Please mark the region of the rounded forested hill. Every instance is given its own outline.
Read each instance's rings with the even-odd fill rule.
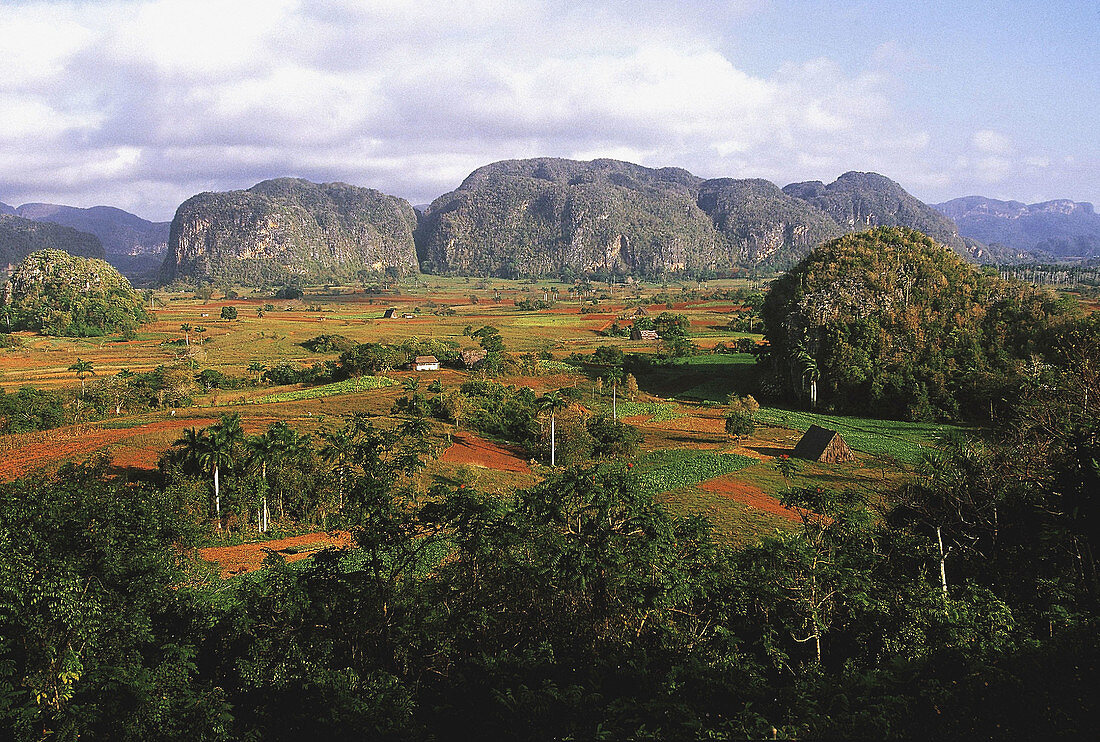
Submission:
[[[782,395],[810,404],[810,388],[815,386],[820,406],[832,410],[910,419],[985,417],[1017,387],[1013,382],[1037,348],[1042,332],[1067,311],[1066,304],[1051,294],[986,274],[923,233],[893,226],[841,237],[822,245],[772,285],[762,309],[769,349],[768,360]]]
[[[103,260],[73,256],[59,250],[45,250],[30,254],[14,269],[4,289],[3,308],[14,330],[37,330],[44,334],[81,337],[98,336],[131,330],[151,319],[143,307],[142,297],[118,271]]]
[[[84,257],[104,258],[104,247],[96,236],[69,227],[47,222],[37,222],[8,213],[0,215],[0,268],[16,264],[35,251],[53,249]]]
[[[352,279],[363,270],[381,273],[390,266],[415,271],[417,262],[413,233],[418,218],[409,202],[371,189],[340,183],[316,184],[302,179],[282,178],[264,181],[247,190],[199,194],[185,201],[177,210],[170,229],[169,248],[161,273],[162,282],[196,279],[251,284],[280,283],[295,279],[312,283]]]

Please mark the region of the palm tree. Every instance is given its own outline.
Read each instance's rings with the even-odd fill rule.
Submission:
[[[76,373],[81,383],[81,400],[84,400],[85,390],[85,377],[88,375],[96,375],[93,366],[92,362],[83,360],[78,358],[76,362],[67,369]]]
[[[249,459],[249,464],[254,467],[258,465],[260,472],[260,480],[262,491],[262,503],[258,515],[258,525],[260,532],[266,532],[269,528],[268,483],[268,471],[269,465],[274,465],[284,452],[283,442],[273,429],[269,428],[265,433],[247,438],[245,444]]]
[[[540,411],[549,411],[551,420],[551,466],[556,466],[556,412],[566,407],[566,402],[559,391],[549,393],[538,399],[537,404]]]
[[[815,360],[804,350],[800,350],[796,355],[796,359],[800,366],[802,379],[804,384],[808,385],[810,397],[811,407],[816,408],[817,400],[817,383],[820,378],[820,372]]]
[[[263,372],[267,370],[267,366],[259,361],[252,361],[248,367],[248,371],[254,373],[258,382],[262,376]]]
[[[617,385],[622,381],[623,375],[622,371],[619,369],[613,369],[607,373],[608,380],[612,383],[613,389],[613,420],[617,420]]]
[[[193,429],[185,433],[185,447],[190,450],[194,440],[195,450],[194,460],[201,468],[210,470],[212,474],[214,493],[214,508],[219,531],[222,527],[220,509],[220,476],[221,470],[232,466],[238,445],[245,438],[240,423],[239,414],[222,416],[219,422],[195,435]]]
[[[180,331],[185,332],[185,343],[188,348],[189,346],[189,334],[192,329],[192,327],[189,323],[185,323],[180,325]]]
[[[339,507],[343,508],[344,486],[346,476],[356,460],[357,450],[357,443],[347,427],[334,431],[322,430],[320,434],[324,442],[319,454],[323,460],[333,465],[333,469],[337,476],[338,498]]]

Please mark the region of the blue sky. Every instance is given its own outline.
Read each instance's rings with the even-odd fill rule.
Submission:
[[[530,156],[614,157],[652,166],[680,165],[703,177],[764,177],[779,183],[832,179],[848,170],[877,170],[930,203],[972,194],[1031,202],[1053,198],[1100,201],[1100,152],[1095,135],[1100,102],[1100,2],[795,2],[791,0],[688,1],[437,0],[74,0],[0,3],[0,202],[17,205],[28,201],[116,205],[150,218],[169,219],[180,201],[197,192],[247,187],[264,178],[292,175],[319,181],[342,180],[425,202],[456,186],[471,169],[494,160]]]

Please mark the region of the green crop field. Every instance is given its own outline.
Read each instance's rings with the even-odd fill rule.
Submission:
[[[690,449],[668,449],[651,452],[638,463],[638,479],[640,487],[645,491],[655,494],[664,493],[737,471],[757,463],[754,459],[731,453],[723,453]]]
[[[910,465],[919,463],[923,450],[936,446],[941,437],[948,432],[962,430],[957,426],[943,424],[880,420],[876,419],[822,414],[768,407],[762,407],[756,416],[759,423],[804,431],[814,424],[840,432],[851,448],[880,457],[889,457]]]

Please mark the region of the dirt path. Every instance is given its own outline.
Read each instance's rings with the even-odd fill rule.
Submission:
[[[218,564],[223,578],[261,569],[263,560],[270,551],[277,551],[282,553],[288,563],[312,557],[314,553],[329,546],[344,548],[351,545],[351,537],[349,533],[341,531],[333,532],[318,532],[276,540],[233,546],[204,548],[199,550],[199,556],[204,560]],[[296,547],[312,547],[308,550],[292,553]]]
[[[445,450],[440,457],[440,461],[461,464],[471,464],[497,470],[527,474],[531,473],[528,463],[513,449],[491,442],[469,433],[457,433],[452,438],[453,444]]]
[[[801,519],[797,511],[785,507],[773,496],[754,486],[740,480],[734,475],[725,476],[705,481],[696,486],[700,489],[726,497],[759,510],[799,523]]]

